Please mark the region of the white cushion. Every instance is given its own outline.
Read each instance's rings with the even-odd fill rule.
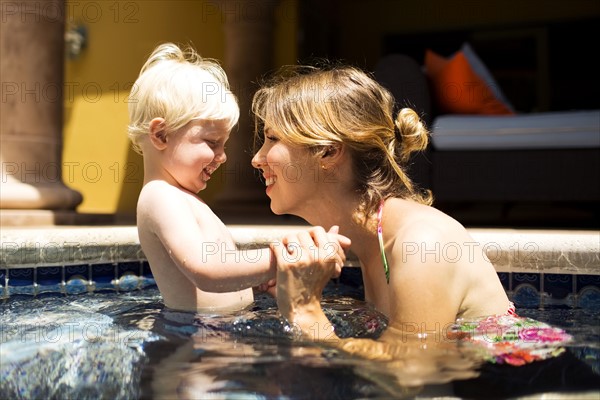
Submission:
[[[500,116],[463,115],[452,114],[437,116],[432,125],[432,146],[438,150],[497,150],[520,149],[554,149],[577,148],[595,148],[600,147],[600,110],[581,111],[550,112]]]

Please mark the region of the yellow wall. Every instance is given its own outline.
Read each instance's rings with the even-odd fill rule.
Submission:
[[[167,0],[149,0],[133,2],[78,0],[66,3],[67,23],[84,25],[88,32],[87,46],[78,58],[66,61],[65,73],[63,155],[63,179],[68,186],[81,192],[85,198],[77,211],[84,213],[114,213],[133,216],[143,177],[141,157],[132,151],[126,134],[127,122],[127,98],[130,88],[146,58],[157,44],[162,42],[191,43],[202,56],[223,60],[225,47],[223,27],[223,16],[213,1]],[[276,64],[292,64],[296,59],[297,0],[284,0],[278,5],[274,35]],[[212,182],[202,197],[209,201],[219,189],[219,182]]]

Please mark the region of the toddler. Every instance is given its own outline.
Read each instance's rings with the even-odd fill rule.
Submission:
[[[132,89],[129,104],[129,122],[128,133],[134,147],[143,156],[144,181],[137,205],[137,224],[140,242],[166,306],[174,309],[211,312],[226,312],[246,308],[253,300],[253,287],[273,279],[276,272],[275,258],[269,248],[240,251],[223,223],[197,194],[205,188],[212,175],[226,160],[225,145],[240,115],[237,100],[231,92],[225,72],[215,61],[202,58],[192,49],[184,50],[168,42],[157,47],[145,63]],[[310,231],[310,236],[323,235],[337,241],[337,237],[327,234],[322,228]],[[336,254],[338,264],[342,265],[344,255],[342,250]]]

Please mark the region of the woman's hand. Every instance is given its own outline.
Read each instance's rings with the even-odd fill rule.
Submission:
[[[350,245],[350,239],[338,234],[338,227],[334,226],[328,232],[319,227],[289,235],[283,238],[282,242],[275,242],[271,244],[272,251],[277,260],[277,301],[280,312],[290,323],[295,323],[300,320],[305,321],[301,325],[317,322],[323,318],[320,302],[323,289],[331,278],[339,276],[343,265],[346,259],[345,251]]]

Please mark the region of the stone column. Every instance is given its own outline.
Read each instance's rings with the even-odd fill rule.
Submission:
[[[82,200],[81,194],[65,186],[62,179],[63,78],[65,9],[64,0],[30,1],[22,0],[1,2],[0,59],[1,98],[0,136],[1,187],[0,194],[0,206],[3,223],[12,211],[20,210],[21,215],[27,210],[35,214],[36,210],[73,210]]]
[[[216,3],[225,23],[225,57],[224,64],[233,92],[238,98],[240,109],[240,119],[227,144],[227,153],[228,161],[219,169],[224,187],[216,197],[213,208],[218,215],[226,221],[239,220],[239,216],[250,215],[272,216],[263,184],[259,181],[259,173],[251,165],[254,124],[250,109],[253,95],[257,89],[256,82],[273,67],[274,27],[274,13],[277,0],[252,1],[236,0],[220,0]]]

